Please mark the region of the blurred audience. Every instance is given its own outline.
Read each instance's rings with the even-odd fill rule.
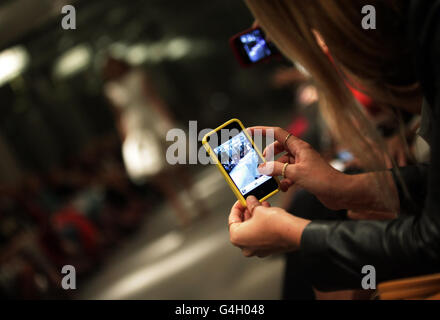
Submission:
[[[75,265],[77,276],[84,277],[95,270],[120,240],[138,228],[157,201],[154,191],[147,186],[139,187],[131,182],[125,173],[118,139],[113,136],[105,136],[90,143],[79,156],[70,158],[63,166],[53,168],[46,174],[29,173],[17,187],[1,186],[0,194],[0,295],[7,298],[38,298],[65,297],[66,292],[60,290],[60,270],[65,264]]]

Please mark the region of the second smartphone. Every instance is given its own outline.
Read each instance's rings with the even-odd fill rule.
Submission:
[[[270,58],[282,56],[273,43],[267,41],[264,32],[260,27],[255,27],[242,32],[234,36],[230,40],[230,45],[233,50],[238,61],[244,67],[248,67],[272,59]]]

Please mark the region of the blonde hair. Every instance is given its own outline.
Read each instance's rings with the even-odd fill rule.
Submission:
[[[331,131],[339,141],[349,146],[362,163],[365,170],[372,171],[385,172],[386,166],[385,157],[387,152],[382,138],[345,83],[354,79],[356,86],[372,96],[374,100],[387,107],[403,105],[420,93],[415,81],[410,67],[410,53],[406,46],[403,30],[399,30],[404,14],[404,0],[367,0],[246,0],[248,6],[262,27],[287,58],[301,64],[312,76],[320,92],[320,103],[323,115]],[[378,30],[363,30],[361,23],[363,18],[362,7],[368,4],[375,6],[378,17]],[[389,181],[384,174],[377,174],[377,186],[382,192],[384,204],[392,211],[392,194]],[[316,40],[314,30],[319,31],[330,51],[333,63],[322,50]],[[408,78],[404,89],[393,81]]]

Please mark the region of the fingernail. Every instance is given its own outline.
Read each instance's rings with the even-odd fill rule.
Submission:
[[[261,174],[265,174],[266,168],[266,163],[264,163],[258,166],[258,170]]]

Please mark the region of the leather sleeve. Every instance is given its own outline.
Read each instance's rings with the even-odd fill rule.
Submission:
[[[440,137],[438,126],[434,129],[436,145],[433,147],[432,164],[429,169],[429,178],[428,193],[424,209],[420,215],[402,215],[398,219],[390,221],[342,221],[338,222],[320,221],[314,221],[307,226],[302,235],[300,253],[303,262],[307,266],[306,271],[308,277],[314,286],[321,290],[334,290],[360,287],[363,275],[361,271],[363,266],[370,265],[376,267],[377,282],[429,273],[435,273],[440,271],[440,153],[439,145]]]
[[[307,276],[314,286],[322,290],[331,290],[351,288],[360,288],[363,275],[361,271],[363,266],[372,264],[376,269],[377,282],[393,279],[440,272],[440,124],[439,120],[440,100],[440,1],[414,1],[412,16],[415,20],[414,35],[417,39],[416,49],[419,62],[419,71],[425,95],[434,111],[431,152],[431,166],[426,169],[428,173],[427,191],[424,208],[420,215],[403,215],[393,221],[344,221],[338,222],[314,221],[307,226],[302,235],[300,254],[306,266]],[[418,188],[417,184],[413,181],[412,188]]]

